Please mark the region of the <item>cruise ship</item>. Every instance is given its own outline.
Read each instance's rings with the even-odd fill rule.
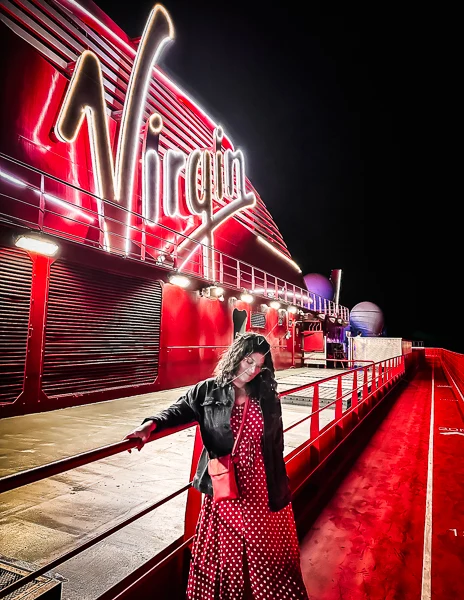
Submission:
[[[342,271],[335,267],[329,276],[301,273],[262,197],[247,176],[246,154],[217,122],[159,66],[176,39],[175,24],[165,6],[154,4],[140,37],[132,40],[92,0],[1,0],[0,13],[3,44],[0,151],[0,372],[1,492],[0,598],[98,600],[185,598],[191,547],[202,498],[190,484],[203,445],[195,424],[154,435],[144,451],[127,453],[135,444],[123,436],[146,416],[167,407],[195,382],[211,376],[221,355],[238,334],[251,331],[263,334],[270,343],[283,410],[286,461],[301,548],[302,569],[310,600],[443,599],[464,598],[464,515],[462,507],[464,436],[464,355],[411,340],[384,336],[380,311],[368,302],[350,309],[339,302]]]

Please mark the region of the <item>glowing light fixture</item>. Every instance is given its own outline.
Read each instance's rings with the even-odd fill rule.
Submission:
[[[213,299],[218,299],[222,301],[224,300],[224,290],[222,287],[213,285],[202,289],[200,293],[201,293],[202,296]]]
[[[213,286],[209,289],[211,290],[211,294],[217,297],[223,296],[224,292],[224,290],[222,287],[218,286]]]
[[[240,299],[244,302],[250,304],[254,301],[254,298],[252,294],[245,292],[241,294]]]
[[[177,274],[170,274],[168,277],[170,283],[174,285],[178,286],[182,288],[187,288],[190,284],[190,279],[185,276]]]
[[[270,302],[270,307],[277,310],[278,309],[280,308],[281,304],[277,301],[274,301]]]
[[[54,256],[58,249],[58,245],[53,242],[39,237],[29,236],[21,236],[16,240],[15,245],[20,248],[46,256]]]
[[[295,306],[289,306],[288,311],[289,313],[296,314],[298,312],[298,308]]]

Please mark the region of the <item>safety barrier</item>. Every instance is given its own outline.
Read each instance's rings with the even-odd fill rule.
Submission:
[[[439,358],[445,374],[458,399],[464,402],[464,355],[444,349],[426,349],[426,357],[435,357]]]
[[[309,438],[285,457],[292,492],[295,497],[309,480],[312,474],[357,427],[405,372],[405,356],[398,356],[378,363],[370,363],[323,379],[286,390],[280,393],[281,397],[305,392],[305,397],[311,399],[311,413],[286,428],[285,432],[305,423],[309,424]],[[170,598],[177,597],[173,587],[182,585],[182,578],[188,558],[188,549],[193,539],[196,524],[201,507],[201,495],[191,485],[198,460],[203,446],[197,426],[191,465],[190,482],[179,489],[66,553],[6,587],[0,591],[0,599],[5,597],[84,551],[181,494],[187,491],[187,496],[184,533],[181,537],[147,563],[147,567],[138,571],[101,596],[99,600],[119,600],[134,598],[144,584],[149,581],[151,586],[155,577],[158,593],[163,586],[170,589]],[[100,448],[5,477],[0,480],[0,494],[128,450],[137,446],[135,440],[124,440]],[[160,439],[193,426],[192,424],[153,434],[150,441]],[[321,414],[330,409],[334,415],[321,427]],[[320,406],[322,396],[327,404]]]

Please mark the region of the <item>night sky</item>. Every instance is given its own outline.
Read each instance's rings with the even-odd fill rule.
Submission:
[[[389,5],[316,3],[220,2],[165,0],[176,29],[176,40],[165,50],[160,65],[178,85],[190,93],[246,154],[248,175],[277,223],[292,255],[304,273],[319,273],[329,277],[332,269],[343,269],[340,302],[350,309],[363,300],[377,304],[385,315],[386,335],[424,341],[428,345],[464,352],[464,342],[451,305],[456,301],[456,266],[450,263],[458,248],[446,246],[456,233],[456,221],[446,211],[447,199],[435,193],[437,158],[432,168],[425,134],[437,128],[434,115],[423,107],[429,101],[437,70],[426,48],[418,19],[408,20],[403,7],[400,14]],[[96,2],[130,37],[140,36],[153,3],[140,0],[119,5],[105,0]],[[438,156],[447,149],[434,147]]]

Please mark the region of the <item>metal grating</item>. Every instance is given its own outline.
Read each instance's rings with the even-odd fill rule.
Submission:
[[[0,379],[2,383],[0,390],[0,402],[12,402],[19,396],[23,389],[24,374],[27,344],[32,274],[32,263],[26,252],[13,248],[0,247]]]
[[[161,282],[111,273],[63,261],[58,261],[51,266],[49,300],[47,317],[43,380],[43,390],[50,397],[69,394],[106,390],[121,387],[153,383],[157,377],[159,356],[162,290]]]
[[[17,590],[6,595],[3,600],[33,600],[41,598],[45,600],[59,600],[61,597],[61,583],[49,577],[43,576],[39,576],[26,584]],[[0,592],[8,586],[16,582],[29,574],[29,571],[15,566],[2,560],[0,563]]]
[[[17,581],[22,578],[22,575],[16,572],[10,571],[0,567],[0,590],[4,589],[9,585]],[[20,598],[21,596],[24,597],[24,593],[31,589],[36,587],[36,581],[32,581],[26,584],[23,588],[15,592],[8,594],[5,598],[5,600],[11,600]]]
[[[251,315],[251,327],[254,328],[265,328],[266,324],[266,318],[265,314],[253,312]]]

